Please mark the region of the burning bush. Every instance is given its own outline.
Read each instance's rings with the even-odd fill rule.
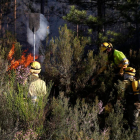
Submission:
[[[9,62],[9,67],[8,65],[7,71],[14,70],[15,70],[16,74],[16,78],[17,82],[20,82],[18,83],[23,84],[24,80],[28,77],[29,73],[29,67],[28,67],[33,60],[33,56],[30,52],[28,55],[28,52],[27,54],[28,50],[24,50],[21,55],[20,55],[19,51],[16,51],[19,45],[19,43],[14,43],[13,42],[12,47],[8,54],[7,58]],[[37,57],[39,56],[35,56],[35,59],[39,58]],[[20,57],[16,57],[18,56],[18,53],[20,56]]]
[[[12,69],[16,69],[17,67],[22,65],[22,66],[26,68],[26,67],[30,65],[30,64],[33,60],[33,55],[30,53],[26,55],[26,54],[28,50],[23,51],[21,57],[20,55],[20,59],[16,59],[15,57],[16,43],[13,43],[12,46],[11,50],[10,50],[8,55],[7,58],[8,59],[10,64],[9,65],[8,70],[7,68],[8,71]],[[34,58],[36,59],[39,57],[37,56]]]

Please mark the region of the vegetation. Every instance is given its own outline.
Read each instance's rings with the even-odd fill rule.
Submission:
[[[1,54],[1,65],[0,73],[2,77],[0,81],[1,86],[0,95],[0,127],[1,139],[10,139],[15,140],[24,139],[31,139],[38,140],[36,139],[59,140],[92,140],[96,139],[100,140],[125,139],[139,139],[139,132],[130,132],[129,126],[125,117],[124,106],[123,106],[125,102],[122,81],[118,81],[117,83],[113,83],[113,68],[109,67],[103,74],[98,76],[98,79],[95,79],[95,84],[91,85],[88,81],[93,74],[95,76],[100,67],[104,66],[106,59],[106,54],[101,53],[94,55],[94,51],[88,51],[87,55],[84,54],[84,48],[88,40],[84,37],[77,37],[66,25],[59,28],[59,38],[52,39],[50,43],[49,48],[46,52],[46,58],[44,62],[45,68],[45,72],[41,77],[46,81],[48,93],[44,98],[40,98],[38,103],[34,106],[28,96],[28,87],[29,86],[20,81],[28,77],[28,69],[22,66],[7,71],[8,64],[4,65],[8,59]],[[52,84],[56,84],[59,88],[59,95],[56,97],[49,96],[53,93],[51,92]],[[140,57],[131,54],[130,61],[136,61]],[[115,97],[114,95],[118,95],[123,100],[118,100],[113,104]],[[20,43],[16,43],[19,50]],[[21,51],[16,51],[19,55]],[[15,57],[16,60],[20,59]],[[139,67],[136,68],[138,71]]]
[[[98,70],[106,64],[107,55],[93,49],[86,49],[90,46],[95,45],[99,48],[99,44],[104,41],[110,41],[115,47],[119,44],[121,52],[123,50],[130,62],[130,66],[134,67],[137,71],[136,78],[140,78],[140,64],[139,66],[140,53],[136,46],[138,45],[139,17],[139,3],[136,1],[126,0],[128,1],[113,1],[107,0],[101,2],[92,0],[90,3],[83,3],[80,1],[69,0],[68,3],[77,5],[71,7],[69,12],[62,18],[76,26],[78,30],[74,31],[69,29],[67,24],[59,28],[59,36],[51,39],[47,47],[48,47],[45,53],[45,59],[42,65],[46,68],[40,75],[43,80],[45,80],[47,87],[47,95],[39,100],[37,104],[32,104],[31,100],[28,96],[28,85],[23,82],[29,76],[29,66],[25,67],[24,63],[13,63],[21,60],[26,52],[22,50],[22,46],[13,35],[10,31],[5,32],[0,41],[0,93],[0,139],[9,140],[59,140],[140,140],[140,130],[131,132],[130,128],[127,121],[127,117],[125,113],[125,98],[124,85],[122,80],[114,81],[115,74],[112,66],[108,66],[107,70],[97,76]],[[116,24],[125,25],[122,32],[120,31],[111,29],[111,27],[117,25]],[[11,55],[14,59],[8,57],[8,54],[12,48],[13,44],[15,45],[15,52]],[[88,14],[88,10],[94,11],[96,8],[97,16]],[[2,11],[3,12],[7,9],[7,5],[2,0],[2,4],[6,6]],[[18,64],[17,66],[10,68],[11,64]],[[90,79],[96,77],[92,83]],[[102,7],[106,7],[106,10],[102,10]],[[113,11],[113,16],[109,12]],[[138,127],[140,127],[139,120],[138,122]],[[138,37],[135,40],[131,40],[136,37]],[[31,9],[31,11],[35,11],[35,9]],[[7,0],[8,4],[11,2]],[[118,17],[120,17],[118,22]],[[130,16],[128,13],[129,10]]]

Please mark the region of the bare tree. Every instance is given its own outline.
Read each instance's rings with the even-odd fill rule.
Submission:
[[[2,11],[0,6],[0,35],[1,37],[2,25],[1,26],[2,23]]]
[[[15,21],[14,26],[14,32],[16,36],[16,0],[14,2],[14,23]]]

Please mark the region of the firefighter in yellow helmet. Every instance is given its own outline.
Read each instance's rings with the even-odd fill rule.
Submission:
[[[41,71],[41,64],[39,62],[35,61],[33,61],[30,66],[31,66],[30,73],[31,71],[31,73],[28,78],[29,89],[28,93],[31,98],[32,102],[35,103],[37,101],[38,97],[44,96],[47,92],[46,89],[46,85],[45,81],[44,81],[39,78],[39,74]]]
[[[135,69],[131,67],[128,67],[124,69],[124,81],[123,81],[125,85],[125,91],[126,107],[126,114],[128,121],[128,123],[130,126],[131,131],[135,129],[135,130],[139,129],[137,127],[137,119],[139,115],[140,109],[140,90],[139,88],[140,84],[140,80],[135,80],[136,69],[135,71]]]
[[[123,70],[129,65],[129,61],[126,57],[122,52],[115,49],[114,49],[112,44],[107,42],[105,42],[101,44],[100,50],[103,52],[107,52],[108,56],[108,62],[107,64],[113,63],[111,64],[114,66],[115,70],[116,73],[122,75],[123,75]],[[104,69],[106,68],[102,68],[101,73]]]

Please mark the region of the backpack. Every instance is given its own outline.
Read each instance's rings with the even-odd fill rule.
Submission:
[[[140,94],[140,80],[136,80],[138,81],[132,81],[132,87],[134,95]]]

